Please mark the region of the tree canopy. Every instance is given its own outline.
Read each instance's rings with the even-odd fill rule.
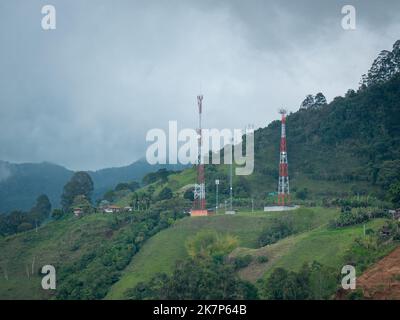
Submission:
[[[91,202],[91,198],[93,190],[93,182],[90,176],[87,172],[80,171],[75,173],[70,180],[64,187],[63,193],[61,199],[61,203],[64,211],[70,211],[71,207],[76,196],[82,195],[85,196],[88,201]]]

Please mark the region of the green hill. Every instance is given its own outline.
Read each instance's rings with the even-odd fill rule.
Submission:
[[[124,291],[135,286],[138,282],[148,280],[157,273],[162,272],[168,273],[172,271],[177,261],[186,257],[185,241],[190,236],[203,229],[210,229],[222,233],[226,233],[237,236],[239,239],[241,247],[254,248],[258,246],[257,241],[260,234],[264,229],[271,225],[273,218],[285,216],[294,218],[293,222],[297,226],[298,230],[306,231],[325,224],[338,214],[337,210],[320,208],[306,209],[301,208],[297,210],[284,213],[244,212],[233,216],[223,215],[219,215],[207,217],[187,218],[176,222],[174,226],[157,234],[153,237],[145,244],[140,252],[134,257],[121,278],[111,289],[106,298],[111,299],[120,299],[124,297]]]
[[[0,298],[5,299],[47,299],[52,297],[51,292],[42,290],[40,282],[39,270],[41,266],[49,264],[58,267],[66,262],[70,263],[77,262],[84,255],[94,251],[104,240],[111,241],[118,233],[109,233],[115,217],[95,214],[79,219],[70,218],[59,221],[52,222],[38,229],[38,233],[34,230],[12,236],[6,238],[0,239],[0,267],[1,271],[0,284]]]
[[[131,259],[147,239],[183,216],[179,202],[172,200],[171,209],[168,213],[162,212],[156,208],[145,212],[137,212],[133,215],[129,213],[121,213],[117,215],[97,213],[84,216],[80,218],[69,215],[58,221],[52,221],[37,229],[5,237],[0,237],[0,298],[5,299],[100,299],[105,296],[109,288],[120,276],[121,271],[127,266]],[[42,277],[40,270],[45,265],[53,265],[57,271],[57,288],[55,292],[42,290],[40,281]]]
[[[364,232],[361,224],[338,228],[328,228],[328,222],[339,215],[340,207],[347,213],[347,207],[387,207],[400,204],[390,194],[400,190],[400,74],[384,80],[363,85],[357,92],[351,90],[343,97],[337,97],[330,103],[307,107],[287,116],[287,129],[289,169],[293,202],[303,204],[303,208],[288,212],[265,213],[260,211],[263,205],[275,201],[267,194],[277,188],[280,122],[276,121],[255,132],[255,172],[248,177],[234,176],[234,205],[238,212],[235,216],[219,215],[195,218],[186,217],[191,204],[187,192],[195,181],[196,172],[193,167],[178,173],[169,173],[166,177],[165,172],[153,174],[147,185],[136,191],[120,190],[111,202],[123,206],[140,203],[140,209],[130,213],[112,215],[94,214],[78,219],[70,215],[59,221],[51,221],[38,229],[0,238],[0,298],[116,299],[125,297],[125,291],[161,272],[171,273],[177,261],[186,258],[185,240],[201,230],[208,229],[235,236],[239,239],[239,247],[230,255],[234,257],[249,255],[256,259],[237,273],[243,278],[252,281],[268,278],[278,266],[295,272],[305,263],[315,260],[336,270],[343,265],[345,255]],[[220,179],[220,205],[226,200],[229,192],[226,166],[207,165],[205,171],[208,206],[215,206],[214,179]],[[280,237],[277,242],[260,248],[260,236],[272,230],[277,217],[293,224],[293,232]],[[54,264],[58,271],[58,290],[52,294],[41,290],[39,268],[45,264]],[[366,222],[366,228],[376,231],[387,221],[380,218]],[[392,246],[387,246],[378,254],[386,254]],[[255,257],[268,256],[268,262],[263,262]],[[249,212],[253,200],[257,211]],[[380,231],[375,233],[375,237],[380,239]],[[165,200],[160,195],[167,195]]]
[[[344,255],[356,239],[363,236],[363,225],[357,225],[339,229],[330,229],[324,226],[297,235],[291,236],[282,240],[275,244],[257,249],[239,248],[232,254],[237,255],[250,255],[256,257],[265,255],[269,257],[268,263],[260,264],[255,262],[240,271],[240,276],[247,280],[254,281],[263,278],[267,278],[275,268],[281,267],[287,270],[298,271],[305,263],[309,263],[315,260],[324,265],[340,270],[344,263]],[[366,224],[367,229],[377,230],[384,225],[386,219],[377,219]]]
[[[165,273],[169,274],[173,271],[177,261],[187,258],[187,253],[185,247],[186,240],[201,230],[205,229],[233,235],[239,238],[240,246],[230,256],[235,257],[250,255],[253,261],[248,266],[238,271],[240,277],[251,282],[268,277],[274,269],[280,267],[297,272],[306,263],[315,261],[340,271],[345,262],[345,255],[354,243],[355,239],[363,237],[363,225],[359,225],[337,229],[331,229],[327,227],[327,222],[340,214],[337,210],[320,208],[302,208],[294,211],[283,213],[246,212],[233,216],[220,215],[208,217],[192,218],[186,218],[178,222],[172,227],[159,233],[150,239],[133,259],[122,275],[120,280],[112,286],[105,299],[123,299],[127,289],[135,287],[139,282],[148,281],[158,273]],[[270,245],[258,248],[257,240],[263,230],[271,225],[271,221],[278,216],[294,217],[294,223],[301,232]],[[376,219],[365,224],[367,229],[377,230],[384,225],[386,219]],[[264,263],[256,259],[261,256],[268,257],[268,262]],[[381,251],[382,255],[390,251]]]

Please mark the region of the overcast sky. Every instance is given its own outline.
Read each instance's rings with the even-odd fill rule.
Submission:
[[[169,120],[178,120],[179,128],[196,127],[196,96],[201,90],[204,95],[204,126],[211,128],[243,128],[249,123],[261,128],[278,117],[277,108],[285,107],[294,112],[307,94],[322,91],[329,101],[351,88],[357,88],[361,75],[367,71],[373,60],[382,49],[391,49],[394,42],[400,38],[400,0],[371,1],[299,0],[284,1],[250,0],[171,0],[165,1],[79,0],[0,0],[0,160],[15,162],[35,162],[48,161],[63,165],[71,169],[95,169],[128,164],[143,156],[148,145],[145,140],[146,132],[153,128],[166,128]],[[347,31],[341,27],[341,7],[346,4],[353,4],[357,11],[357,30]],[[44,31],[41,27],[41,7],[50,3],[56,7],[56,30]]]

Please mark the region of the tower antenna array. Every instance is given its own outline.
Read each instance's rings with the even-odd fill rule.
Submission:
[[[202,111],[203,107],[202,103],[203,99],[203,95],[197,95],[198,112],[199,118],[199,123],[197,131],[198,135],[198,144],[197,167],[197,182],[194,189],[194,197],[193,208],[191,212],[191,216],[203,215],[207,215],[206,203],[205,180],[204,169],[204,165],[202,151]]]
[[[278,188],[278,205],[285,206],[285,204],[289,204],[290,199],[289,198],[290,193],[289,188],[288,164],[287,152],[286,137],[286,117],[287,111],[284,109],[280,109],[279,112],[281,115],[281,128],[280,151],[279,175]]]

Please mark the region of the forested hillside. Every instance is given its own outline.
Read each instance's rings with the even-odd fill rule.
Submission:
[[[59,207],[63,187],[71,177],[74,172],[56,164],[48,163],[37,163],[15,164],[0,160],[0,214],[15,210],[27,210],[32,207],[37,197],[42,194],[46,194],[54,207]],[[140,181],[148,173],[166,167],[171,168],[182,168],[182,166],[154,165],[150,165],[144,160],[139,160],[129,165],[121,167],[103,169],[96,171],[88,171],[94,183],[94,189],[93,198],[96,199],[100,197],[107,191],[114,188],[119,182],[128,182],[133,180]]]
[[[386,83],[373,85],[357,92],[349,91],[345,97],[337,97],[329,104],[324,105],[318,108],[302,109],[288,116],[287,121],[288,152],[289,158],[289,171],[294,187],[303,187],[300,183],[307,180],[326,181],[333,183],[349,183],[355,193],[367,193],[370,188],[382,196],[381,190],[386,190],[391,184],[400,177],[400,99],[400,76],[398,75]],[[256,176],[260,179],[265,175],[271,177],[272,183],[276,179],[279,142],[279,122],[274,122],[266,128],[258,130],[255,135],[256,155]],[[326,190],[313,188],[315,193],[319,195],[326,195]],[[273,183],[269,188],[274,189]]]

